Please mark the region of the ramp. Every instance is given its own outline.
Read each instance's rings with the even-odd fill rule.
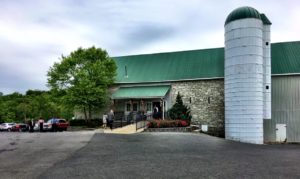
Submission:
[[[128,125],[121,128],[117,128],[112,130],[108,129],[105,129],[104,132],[105,133],[122,134],[133,134],[138,133],[144,131],[144,128],[143,128],[136,130],[136,124],[130,124],[132,125]]]

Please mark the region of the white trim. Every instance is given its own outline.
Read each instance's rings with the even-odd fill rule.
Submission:
[[[146,104],[146,112],[149,113],[147,112],[152,113],[153,109],[152,110],[153,106],[152,101],[147,101]],[[150,111],[148,111],[148,104],[150,104]]]
[[[165,106],[165,101],[166,100],[162,99],[162,119],[164,120]]]
[[[125,102],[125,110],[124,110],[126,114],[126,112],[131,112],[131,109],[128,111],[127,110],[127,104],[129,104],[130,105],[130,109],[131,107],[131,106],[130,102]]]
[[[111,98],[114,99],[120,99],[118,100],[123,99],[159,99],[165,96],[149,96],[145,97],[141,96],[142,97],[131,97],[117,98]]]
[[[284,74],[273,74],[270,76],[291,76],[296,75],[294,76],[299,75],[300,75],[300,73],[286,73]]]
[[[162,84],[158,83],[152,84],[142,84],[138,82],[139,83],[134,84],[136,83],[123,83],[126,84],[133,84],[131,85],[123,85],[118,88],[123,88],[138,87],[146,87],[161,86],[167,86],[171,87],[171,83],[166,83]],[[119,84],[121,84],[120,82]]]
[[[167,82],[171,82],[186,81],[190,81],[205,80],[209,80],[218,79],[222,79],[225,77],[214,77],[210,78],[201,78],[187,79],[171,80],[158,81],[154,81],[140,82],[118,82],[114,84],[131,84],[146,83],[158,83]]]

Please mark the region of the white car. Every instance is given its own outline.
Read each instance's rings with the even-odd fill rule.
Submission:
[[[2,123],[0,126],[0,131],[11,131],[12,127],[13,125],[14,127],[15,123]]]

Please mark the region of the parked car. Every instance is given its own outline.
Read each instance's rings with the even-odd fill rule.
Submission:
[[[14,125],[13,125],[11,129],[11,131],[15,131],[24,132],[29,130],[29,126],[26,124],[22,123],[18,123]]]
[[[69,126],[68,122],[64,119],[60,119],[52,118],[54,119],[49,119],[46,124],[45,122],[43,126],[44,130],[53,131],[67,131],[68,126]]]
[[[16,124],[14,123],[2,123],[0,126],[0,131],[11,131],[12,130],[12,126]]]

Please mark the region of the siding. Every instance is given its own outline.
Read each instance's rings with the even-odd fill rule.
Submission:
[[[265,142],[275,142],[276,138],[276,124],[287,124],[287,142],[300,142],[300,83],[300,76],[283,76],[279,77],[272,77],[272,120],[264,120],[264,138]]]

